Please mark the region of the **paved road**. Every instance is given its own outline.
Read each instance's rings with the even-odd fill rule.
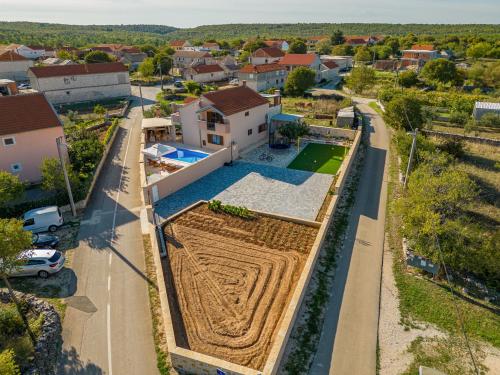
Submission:
[[[144,273],[145,266],[139,217],[140,213],[139,176],[138,167],[141,112],[139,102],[136,98],[127,119],[122,122],[113,147],[99,179],[83,219],[79,234],[79,246],[75,252],[72,265],[77,278],[75,295],[68,299],[68,307],[63,326],[64,353],[60,374],[158,374],[152,332],[147,286],[149,282]],[[154,98],[154,88],[146,90],[148,97]]]
[[[326,374],[345,375],[374,375],[376,371],[376,354],[380,291],[386,208],[389,135],[381,118],[365,104],[367,100],[358,100],[359,108],[370,118],[370,140],[362,173],[350,219],[345,245],[341,252],[336,275],[332,288],[330,300],[327,307],[326,316],[317,352],[309,374],[318,375]]]

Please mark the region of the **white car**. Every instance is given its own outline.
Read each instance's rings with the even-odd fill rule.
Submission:
[[[19,267],[11,272],[9,276],[13,277],[24,276],[38,276],[42,278],[46,278],[50,275],[58,272],[63,268],[65,261],[64,255],[59,251],[52,249],[33,249],[31,250],[27,250],[21,253],[19,257],[20,263]]]
[[[233,80],[229,81],[229,85],[238,86],[239,84],[239,79],[235,78],[237,79],[231,79]]]
[[[48,231],[52,232],[56,231],[59,227],[63,225],[63,218],[62,214],[60,210],[57,206],[47,206],[27,211],[23,216],[23,229],[31,231],[34,233],[44,232]]]

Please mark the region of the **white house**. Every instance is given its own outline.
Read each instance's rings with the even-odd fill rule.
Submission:
[[[340,68],[336,62],[332,61],[323,61],[321,65],[320,76],[321,80],[332,81],[332,80],[336,80],[339,74],[339,72]]]
[[[263,42],[265,43],[267,47],[272,47],[277,48],[285,52],[287,52],[289,48],[289,45],[287,41],[285,40],[267,40]]]
[[[322,63],[318,55],[314,53],[308,53],[306,54],[287,54],[280,60],[279,64],[285,67],[289,73],[300,66],[307,67],[313,70],[316,74],[316,81],[320,81],[322,79],[321,76]]]
[[[335,62],[339,67],[339,70],[342,71],[350,69],[353,67],[353,56],[339,56],[325,55],[321,55],[320,58],[322,62],[331,61]]]
[[[192,66],[197,65],[203,64],[207,65],[213,63],[213,59],[210,53],[201,51],[178,50],[174,53],[173,58],[173,67],[180,70],[186,69]]]
[[[27,76],[28,69],[34,65],[33,61],[26,58],[20,55],[13,51],[9,50],[0,50],[0,79],[8,79],[16,81],[24,81],[28,79]]]
[[[226,72],[220,65],[216,64],[212,64],[210,65],[196,65],[185,69],[183,75],[186,80],[192,80],[199,83],[204,83],[222,81],[226,79]]]
[[[191,146],[216,150],[233,145],[239,152],[266,141],[268,136],[267,128],[269,117],[281,111],[279,96],[275,98],[273,104],[252,89],[244,85],[238,87],[210,92],[186,104],[179,110],[182,126],[183,142]]]
[[[131,93],[129,76],[127,67],[123,64],[119,62],[109,63],[69,65],[61,65],[30,68],[28,75],[33,89],[44,93],[49,101],[53,104],[57,104],[99,100],[120,97],[128,97]]]
[[[17,44],[9,44],[5,49],[13,51],[22,56],[28,59],[37,60],[35,59],[43,58],[45,55],[45,49],[44,47],[36,46],[29,46]]]
[[[255,65],[267,64],[277,62],[286,54],[279,49],[275,47],[263,47],[265,48],[260,48],[255,51],[250,58],[250,64]]]
[[[249,64],[240,69],[237,75],[240,82],[246,81],[247,86],[256,91],[266,91],[272,88],[277,88],[275,89],[283,88],[285,84],[287,76],[287,71],[285,67],[276,63],[269,64],[253,65]]]

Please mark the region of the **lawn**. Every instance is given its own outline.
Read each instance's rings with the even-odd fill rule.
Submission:
[[[309,143],[288,166],[287,168],[335,175],[340,167],[344,158],[348,151],[348,147],[333,145]]]

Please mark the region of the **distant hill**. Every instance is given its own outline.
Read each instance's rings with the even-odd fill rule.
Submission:
[[[438,36],[447,35],[500,36],[500,25],[487,25],[479,24],[457,25],[407,24],[357,23],[343,23],[339,24],[327,23],[266,24],[241,24],[207,25],[192,28],[178,29],[170,26],[154,25],[73,25],[25,22],[0,22],[0,44],[10,43],[33,44],[41,44],[49,46],[70,45],[78,47],[99,43],[153,44],[158,45],[165,44],[167,40],[178,39],[203,40],[209,39],[226,40],[261,36],[266,37],[287,38],[300,36],[329,35],[336,29],[342,30],[345,35],[364,35],[368,34],[401,35],[409,33]]]

